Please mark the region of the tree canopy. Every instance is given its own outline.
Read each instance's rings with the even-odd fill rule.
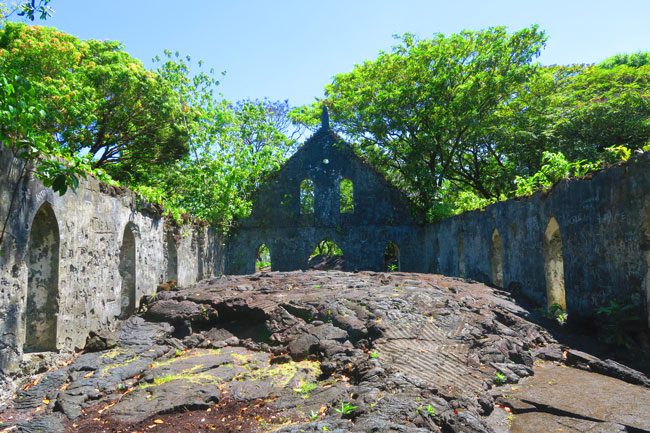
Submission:
[[[130,187],[150,200],[162,204],[178,221],[185,213],[225,228],[237,217],[245,215],[250,206],[250,194],[264,176],[286,158],[295,142],[284,134],[282,119],[288,110],[280,101],[244,101],[234,105],[218,96],[216,90],[219,83],[213,71],[203,71],[201,62],[193,62],[190,57],[167,51],[157,59],[158,69],[149,70],[125,52],[120,43],[109,41],[81,40],[52,28],[7,22],[0,31],[0,113],[0,140],[19,156],[32,161],[31,168],[45,183],[61,193],[76,185],[79,178],[90,172],[105,181]]]
[[[567,176],[581,176],[610,162],[629,158],[634,150],[648,149],[650,136],[650,54],[615,55],[597,65],[542,66],[535,63],[547,37],[536,25],[509,34],[503,26],[423,39],[403,34],[393,48],[335,77],[325,88],[325,100],[292,109],[288,102],[263,99],[230,102],[218,95],[219,76],[188,56],[168,50],[155,59],[155,68],[149,69],[125,52],[120,42],[82,40],[52,28],[5,22],[0,30],[0,143],[28,162],[22,176],[32,172],[59,194],[77,186],[79,179],[90,173],[108,183],[130,187],[149,201],[162,205],[167,215],[179,222],[189,214],[227,230],[251,209],[251,197],[261,182],[294,152],[305,129],[317,125],[322,103],[330,107],[333,127],[352,143],[356,151],[405,192],[430,220],[480,207],[504,198],[531,193]],[[34,20],[50,2],[29,0],[18,4],[27,19]]]
[[[389,52],[380,52],[377,58],[356,66],[352,71],[336,75],[325,88],[325,100],[309,107],[301,107],[291,112],[294,120],[307,125],[313,124],[320,103],[328,105],[332,114],[334,127],[354,144],[359,154],[366,158],[412,198],[431,220],[484,205],[516,194],[523,179],[533,177],[540,169],[563,159],[595,170],[599,165],[594,162],[608,160],[616,146],[639,149],[646,145],[650,136],[649,85],[650,71],[644,62],[627,58],[606,62],[608,66],[578,65],[542,67],[534,62],[544,45],[547,36],[535,26],[511,33],[500,27],[448,35],[437,34],[429,39],[418,39],[409,34],[401,36],[397,45]],[[561,159],[549,156],[562,153]]]

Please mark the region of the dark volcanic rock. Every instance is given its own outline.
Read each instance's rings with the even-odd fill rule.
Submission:
[[[125,423],[137,423],[155,414],[163,413],[181,410],[198,409],[207,409],[213,403],[217,402],[221,393],[218,387],[211,384],[198,384],[185,380],[175,380],[154,387],[138,389],[128,395],[128,398],[120,400],[111,410],[111,419]]]
[[[91,331],[88,336],[84,347],[84,352],[94,352],[106,350],[116,347],[118,343],[117,336],[115,332],[106,331],[94,332],[96,331]]]
[[[312,271],[218,278],[187,289],[180,289],[152,297],[142,317],[133,317],[123,323],[116,340],[94,335],[89,339],[88,350],[67,367],[43,374],[33,387],[19,392],[10,409],[16,413],[15,428],[52,422],[64,417],[88,428],[107,432],[148,430],[152,417],[177,416],[236,408],[236,414],[230,413],[216,419],[246,418],[246,404],[252,405],[248,422],[260,424],[259,432],[274,428],[283,433],[314,432],[493,432],[493,426],[507,421],[495,407],[495,396],[505,406],[508,402],[494,384],[497,371],[510,383],[530,380],[540,360],[551,363],[564,361],[564,351],[545,330],[525,319],[527,313],[501,292],[477,283],[433,275],[363,272],[355,273]],[[605,361],[571,350],[566,361],[592,371],[600,371],[632,383],[649,384],[646,377],[610,360]],[[521,411],[539,410],[521,399],[516,402]]]

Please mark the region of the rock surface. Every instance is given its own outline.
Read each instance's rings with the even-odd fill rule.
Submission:
[[[555,425],[568,431],[603,432],[643,431],[650,428],[644,409],[650,406],[650,390],[639,384],[647,384],[645,375],[618,364],[575,351],[570,355],[545,330],[526,320],[527,312],[501,292],[484,285],[435,275],[361,272],[357,273],[313,271],[217,278],[189,288],[159,293],[141,315],[127,320],[116,335],[116,347],[82,354],[69,365],[40,375],[20,390],[0,417],[0,428],[29,431],[119,432],[123,431],[310,432],[483,432],[530,431],[531,426]],[[582,368],[621,378],[617,379],[559,365],[567,359]],[[608,396],[620,396],[621,406],[611,405]],[[495,387],[495,375],[508,385]]]

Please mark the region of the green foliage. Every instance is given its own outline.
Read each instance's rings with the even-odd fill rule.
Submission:
[[[189,57],[167,51],[157,59],[159,67],[151,72],[125,52],[119,43],[108,41],[83,41],[52,28],[6,23],[0,34],[0,140],[18,156],[27,160],[39,178],[60,193],[77,186],[79,178],[91,173],[107,183],[130,187],[145,200],[162,206],[167,216],[180,223],[190,214],[227,231],[235,219],[247,216],[250,210],[252,194],[267,175],[277,169],[295,147],[296,141],[288,138],[280,129],[288,130],[288,103],[266,101],[244,101],[234,105],[218,97],[216,89],[219,84],[213,71],[206,72]]]
[[[496,372],[493,379],[493,383],[498,386],[504,385],[505,384],[507,379],[505,375],[506,374],[504,374],[500,372]]]
[[[310,260],[318,256],[343,256],[343,251],[333,241],[329,240],[323,240],[316,245],[312,253],[310,254],[309,259]]]
[[[373,359],[378,359],[379,357],[379,353],[376,351],[372,351],[370,354],[370,358]]]
[[[256,271],[272,268],[271,267],[270,249],[263,243],[259,248],[257,253],[256,264]]]
[[[420,414],[425,414],[431,417],[435,417],[437,414],[436,410],[433,405],[429,403],[425,407],[424,405],[420,405],[416,411]]]
[[[319,386],[315,383],[311,382],[306,382],[302,381],[298,387],[294,388],[294,392],[301,395],[305,399],[309,398],[309,393],[313,391]]]
[[[650,52],[640,52],[629,54],[628,53],[622,54],[617,54],[606,59],[597,65],[598,67],[608,69],[612,69],[618,66],[624,65],[634,67],[639,67],[643,66],[650,65]]]
[[[152,165],[159,166],[169,164],[187,153],[187,133],[176,125],[184,110],[169,84],[159,75],[146,70],[141,63],[124,52],[120,43],[109,41],[83,41],[52,28],[27,26],[23,24],[7,23],[0,33],[0,71],[4,77],[19,76],[31,84],[45,114],[38,119],[33,119],[32,128],[53,137],[59,147],[71,155],[87,154],[91,156],[93,168],[103,167],[116,179],[130,181]]]
[[[349,213],[354,213],[354,201],[353,184],[351,180],[347,179],[342,179],[339,184],[340,200],[340,214]]]
[[[353,413],[357,408],[358,407],[348,402],[345,402],[341,401],[340,403],[340,407],[335,409],[336,412],[342,415],[349,415]]]
[[[548,188],[560,180],[574,176],[583,176],[601,168],[601,164],[597,163],[591,163],[583,160],[571,162],[560,152],[553,153],[544,150],[542,159],[543,164],[538,172],[528,177],[517,176],[514,181],[516,186],[514,193],[515,196],[527,196],[532,194],[539,190]]]
[[[315,193],[314,184],[311,179],[304,179],[300,184],[300,213],[303,215],[310,215],[314,213],[315,197]]]
[[[647,144],[650,136],[650,65],[635,67],[621,65],[608,69],[591,66],[578,68],[576,73],[562,78],[552,102],[546,109],[549,114],[550,126],[555,144],[571,160],[584,159],[596,161],[608,158],[606,148],[613,146],[624,146],[632,150],[640,149]]]
[[[604,149],[609,153],[611,162],[624,161],[622,162],[628,161],[632,153],[630,149],[622,145],[616,146],[611,146]]]
[[[352,72],[336,75],[332,84],[326,86],[327,101],[337,128],[352,139],[358,151],[385,174],[395,184],[407,192],[418,206],[426,212],[442,199],[440,190],[444,180],[472,188],[484,198],[498,196],[501,188],[498,167],[506,162],[491,138],[497,128],[498,113],[511,103],[512,97],[536,70],[531,60],[538,55],[545,40],[545,35],[534,26],[509,35],[503,26],[475,32],[467,31],[448,36],[437,34],[431,39],[419,40],[407,33],[400,38],[400,43],[389,52],[381,52],[376,60],[357,65]],[[314,117],[318,107],[314,105],[309,116],[307,108],[293,111],[294,119],[309,119]]]
[[[568,314],[563,307],[556,303],[553,303],[546,314],[547,318],[548,317],[556,320],[560,325],[564,325],[568,319]]]
[[[51,28],[4,22],[0,32],[0,142],[27,163],[20,178],[33,173],[46,185],[63,195],[89,173],[109,184],[127,186],[149,202],[161,205],[166,216],[179,223],[193,216],[228,232],[236,220],[248,216],[257,187],[291,155],[304,128],[318,127],[322,102],[330,108],[334,127],[352,141],[357,152],[406,193],[430,221],[485,206],[512,196],[528,195],[569,176],[583,176],[607,164],[629,159],[634,151],[650,149],[650,72],[647,53],[615,56],[596,66],[579,65],[543,67],[533,64],[547,37],[535,26],[511,33],[501,27],[418,40],[411,34],[402,35],[394,49],[339,75],[326,88],[326,100],[292,110],[287,101],[247,100],[232,104],[222,99],[216,91],[220,83],[213,70],[204,71],[202,63],[169,51],[156,59],[157,68],[149,71],[114,41],[84,41]],[[22,1],[14,12],[32,20],[49,15],[49,1]],[[345,179],[340,184],[342,214],[354,211],[353,184]],[[314,186],[305,182],[300,195],[301,213],[314,214]],[[315,254],[338,255],[343,253],[333,243],[318,245]]]
[[[408,34],[402,36],[397,46],[388,52],[380,52],[376,59],[356,66],[351,72],[337,75],[325,89],[334,128],[351,139],[357,151],[410,197],[430,221],[486,206],[509,197],[530,194],[568,176],[581,176],[599,169],[603,164],[628,159],[630,152],[650,146],[650,71],[646,53],[618,56],[597,66],[583,65],[541,67],[532,63],[544,45],[545,35],[536,26],[510,34],[500,27],[477,32],[466,31],[452,35],[434,35],[432,39],[419,40]],[[295,109],[290,113],[291,119],[312,128],[317,125],[322,101]]]
[[[52,0],[22,0],[24,1],[14,3],[12,6],[8,6],[5,1],[0,1],[0,13],[5,20],[15,14],[20,17],[33,21],[38,17],[40,20],[45,20],[51,16],[54,11],[49,5]]]
[[[637,343],[634,338],[635,333],[643,327],[639,313],[640,309],[638,305],[611,300],[607,306],[599,308],[596,312],[601,319],[600,328],[601,326],[600,338],[605,342],[630,349],[636,347]]]

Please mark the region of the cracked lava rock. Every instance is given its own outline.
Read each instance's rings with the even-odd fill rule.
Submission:
[[[503,395],[494,392],[495,374],[503,384],[515,384],[532,374],[536,360],[563,362],[563,350],[544,329],[526,320],[527,312],[502,292],[478,283],[429,274],[321,271],[311,271],[219,277],[184,289],[162,291],[147,300],[140,314],[127,320],[116,333],[114,344],[103,350],[94,333],[88,349],[67,366],[43,374],[19,391],[0,417],[0,431],[43,432],[73,431],[88,432],[326,432],[508,432],[509,424],[494,413],[504,405]]]

